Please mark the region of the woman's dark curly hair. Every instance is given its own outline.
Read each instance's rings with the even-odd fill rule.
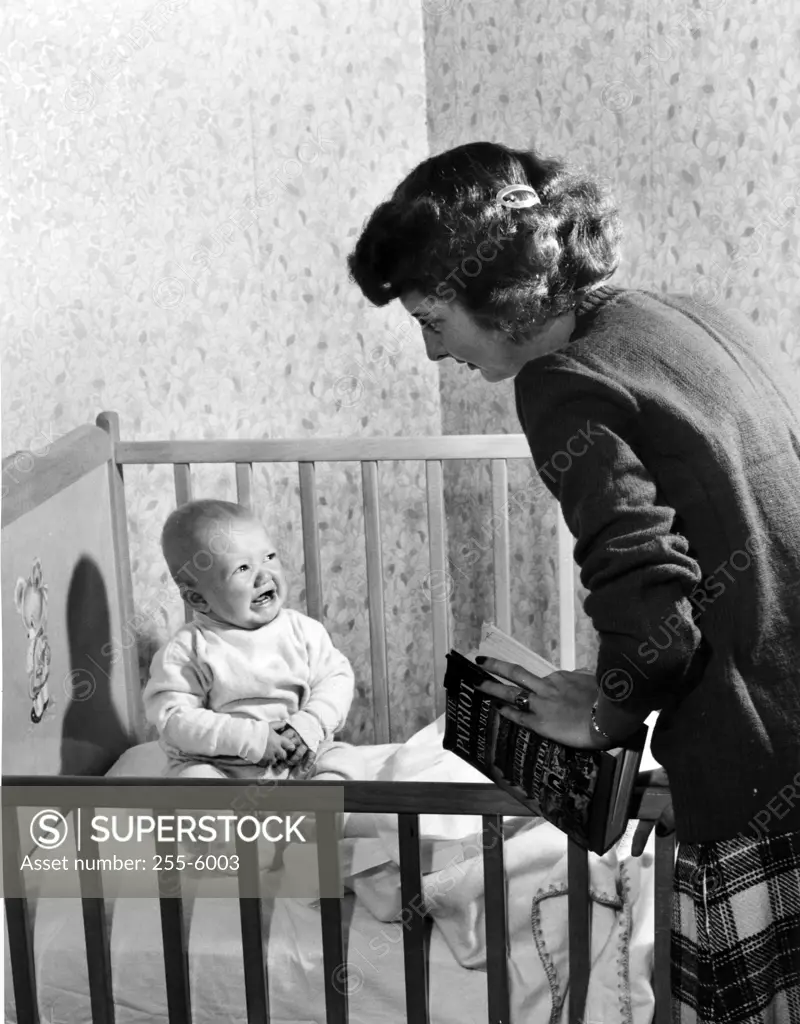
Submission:
[[[560,315],[576,305],[576,293],[588,290],[611,277],[619,264],[622,227],[613,199],[600,182],[572,171],[563,162],[490,142],[474,142],[422,161],[398,186],[389,200],[375,208],[347,262],[351,277],[371,303],[379,307],[412,290],[447,302],[458,299],[479,323],[513,333],[547,317]],[[506,209],[495,199],[500,188],[515,184],[531,185],[542,201],[531,208]]]

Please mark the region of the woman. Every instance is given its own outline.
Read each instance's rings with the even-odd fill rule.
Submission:
[[[621,227],[617,211],[603,187],[554,160],[488,143],[475,143],[439,155],[421,163],[371,215],[348,262],[352,277],[372,304],[381,306],[397,298],[420,323],[429,359],[453,358],[493,383],[513,377],[518,415],[539,474],[558,502],[576,540],[575,555],[588,596],[584,607],[600,637],[597,672],[559,672],[540,682],[518,666],[489,660],[485,667],[511,682],[486,688],[511,706],[507,714],[544,735],[579,748],[609,748],[624,741],[657,709],[651,749],[669,776],[678,849],[673,905],[672,986],[680,1021],[800,1023],[800,472],[800,425],[797,402],[742,316],[682,297],[608,286],[619,262]]]

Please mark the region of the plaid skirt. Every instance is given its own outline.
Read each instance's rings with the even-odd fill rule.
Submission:
[[[700,844],[679,844],[675,872],[671,949],[671,980],[674,1024],[800,1024],[800,832],[757,839],[742,837],[728,841]]]

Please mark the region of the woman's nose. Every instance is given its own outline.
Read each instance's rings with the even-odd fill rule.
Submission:
[[[447,352],[440,343],[434,338],[425,340],[426,353],[429,360],[434,361],[439,361],[447,356]]]

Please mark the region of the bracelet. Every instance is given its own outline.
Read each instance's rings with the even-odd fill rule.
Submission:
[[[606,741],[613,742],[612,737],[599,727],[596,717],[599,702],[599,698],[595,702],[591,710],[591,726],[598,735]]]

